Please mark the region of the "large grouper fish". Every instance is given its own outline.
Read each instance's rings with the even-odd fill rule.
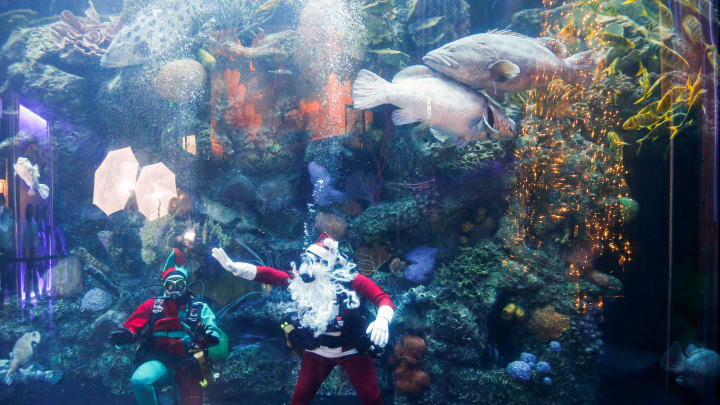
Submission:
[[[453,79],[477,89],[482,89],[491,94],[499,95],[505,92],[521,91],[543,86],[557,77],[571,84],[582,84],[592,77],[595,67],[595,59],[592,51],[586,51],[567,57],[567,50],[562,43],[552,38],[533,38],[505,30],[467,36],[447,44],[426,54],[422,60],[425,65]]]
[[[442,140],[436,132],[432,133],[447,146],[465,147],[469,141],[487,139],[488,135],[494,138],[510,138],[514,136],[515,124],[504,112],[485,97],[467,86],[443,76],[422,65],[406,67],[394,76],[390,83],[376,74],[364,69],[360,71],[353,85],[352,92],[354,108],[369,109],[384,104],[391,104],[401,108],[392,112],[392,120],[395,125],[403,125],[422,121],[432,128],[442,131]]]
[[[141,64],[145,63],[150,60],[156,60],[173,52],[183,51],[183,45],[190,42],[190,36],[193,28],[197,23],[213,14],[222,14],[216,1],[206,2],[195,0],[161,0],[141,9],[134,18],[125,24],[112,41],[106,52],[101,59],[100,64],[104,67],[117,68]]]

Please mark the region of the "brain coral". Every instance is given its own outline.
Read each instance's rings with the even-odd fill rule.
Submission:
[[[97,288],[93,288],[86,293],[83,297],[81,303],[81,309],[85,311],[89,311],[94,312],[102,311],[110,307],[113,301],[113,297],[106,291],[102,289]]]
[[[556,339],[560,337],[564,331],[570,327],[570,318],[566,315],[557,313],[551,305],[548,305],[542,308],[535,309],[527,326],[539,342],[547,342],[552,339]]]
[[[154,80],[154,87],[157,92],[168,101],[178,103],[182,103],[188,101],[192,96],[201,91],[205,83],[207,75],[203,66],[198,62],[192,59],[182,59],[169,62],[162,67]]]

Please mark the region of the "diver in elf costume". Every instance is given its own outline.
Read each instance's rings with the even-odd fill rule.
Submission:
[[[338,251],[338,242],[323,232],[314,245],[310,245],[303,254],[300,268],[296,269],[294,263],[292,272],[286,272],[269,267],[231,261],[222,249],[214,248],[212,254],[224,268],[239,277],[267,284],[287,287],[292,299],[285,307],[286,312],[292,313],[297,324],[282,326],[293,349],[302,352],[301,366],[296,387],[289,405],[309,404],[318,389],[334,367],[338,365],[344,368],[362,403],[368,405],[382,404],[372,353],[378,353],[388,342],[389,326],[394,314],[394,306],[389,296],[367,277],[356,272],[355,265]],[[368,324],[367,320],[369,315],[362,304],[365,299],[378,307],[376,318]]]
[[[139,405],[158,405],[159,389],[173,383],[173,377],[180,394],[180,405],[203,405],[202,387],[212,380],[212,374],[208,364],[210,348],[217,349],[227,345],[226,337],[216,325],[215,316],[209,306],[192,295],[188,288],[188,271],[184,268],[185,258],[176,247],[170,255],[161,274],[163,281],[163,296],[150,299],[141,304],[123,325],[121,329],[111,332],[109,339],[116,346],[135,343],[140,343],[135,360],[139,365],[132,376],[131,382],[133,391]]]

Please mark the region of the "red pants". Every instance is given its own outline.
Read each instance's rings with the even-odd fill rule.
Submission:
[[[176,371],[175,375],[175,379],[181,398],[181,405],[203,405],[203,395],[202,388],[199,383],[199,376],[194,373],[187,374],[183,369]]]
[[[337,358],[327,358],[310,352],[304,351],[297,383],[290,405],[300,405],[309,404],[314,397],[316,392],[335,366],[340,365],[346,372],[352,385],[355,389],[361,403],[365,405],[383,405],[376,375],[374,361],[371,356],[355,354]]]

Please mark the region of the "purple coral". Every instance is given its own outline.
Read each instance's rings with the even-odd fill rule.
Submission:
[[[551,341],[549,344],[551,353],[552,352],[560,352],[561,350],[561,346],[559,342],[555,341]]]
[[[543,379],[543,383],[546,385],[551,385],[552,383],[552,379],[549,377],[544,377]]]
[[[523,361],[514,361],[507,366],[507,371],[513,379],[525,381],[529,381],[532,376],[532,372],[531,368],[529,364]]]
[[[422,284],[430,281],[434,274],[434,267],[438,249],[426,246],[422,246],[412,250],[406,255],[406,259],[411,263],[405,268],[404,275],[407,280],[420,284]]]
[[[521,361],[525,362],[526,363],[536,363],[536,356],[533,354],[527,352],[523,352],[520,356]]]
[[[336,189],[332,186],[333,181],[327,169],[314,161],[311,161],[308,165],[308,169],[311,181],[313,185],[313,201],[320,206],[326,206],[333,202],[338,203],[342,203],[345,198],[344,194],[340,191]]]

